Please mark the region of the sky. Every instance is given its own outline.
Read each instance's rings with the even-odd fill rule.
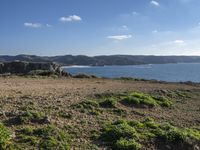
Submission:
[[[130,55],[200,55],[200,0],[0,0],[0,55],[11,55],[26,54],[47,56],[60,55],[87,55],[89,56],[100,55],[129,54]]]

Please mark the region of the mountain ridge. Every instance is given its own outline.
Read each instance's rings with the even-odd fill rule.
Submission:
[[[23,54],[14,56],[6,55],[0,55],[0,62],[20,61],[35,62],[54,62],[58,63],[62,65],[81,65],[94,66],[115,65],[132,65],[151,64],[156,64],[177,63],[200,63],[200,56],[166,56],[146,55],[102,55],[96,56],[76,55],[70,55],[50,56],[44,56],[30,55]]]

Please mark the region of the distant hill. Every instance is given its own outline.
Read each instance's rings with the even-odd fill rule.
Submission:
[[[85,65],[94,66],[113,65],[130,65],[149,64],[156,64],[175,63],[200,63],[200,56],[157,56],[131,55],[119,55],[101,56],[97,56],[91,57],[82,55],[72,56],[74,55],[55,56],[49,57],[45,56],[27,55],[19,55],[15,56],[1,55],[0,58],[0,62],[19,61],[38,62],[56,62],[63,65]]]

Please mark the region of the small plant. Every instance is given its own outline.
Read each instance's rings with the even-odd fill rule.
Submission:
[[[11,133],[7,130],[9,129],[5,129],[7,128],[2,124],[0,122],[0,149],[4,149],[3,150],[8,148],[11,143]]]
[[[164,97],[155,97],[150,95],[137,92],[134,92],[130,93],[123,97],[123,102],[124,102],[130,105],[138,106],[145,105],[151,107],[153,107],[159,105],[164,107],[168,107],[172,106],[172,102],[166,98]]]
[[[79,109],[81,112],[85,113],[88,113],[92,115],[98,115],[102,112],[99,110],[99,103],[94,100],[86,100],[88,101],[84,101],[74,105],[72,105],[72,109],[73,108]]]
[[[117,103],[116,99],[111,97],[112,98],[107,98],[98,104],[100,104],[100,106],[105,107],[111,108],[115,108],[116,103]]]
[[[134,140],[133,139],[131,140],[123,139],[123,138],[119,140],[115,143],[114,149],[119,150],[137,150],[141,148],[141,144],[140,144]]]
[[[29,111],[27,111],[18,116],[19,122],[21,124],[26,124],[31,122],[35,122],[40,123],[45,121],[45,117],[44,114],[37,112]]]
[[[71,119],[72,117],[73,116],[69,113],[63,111],[59,111],[58,114],[59,117]]]

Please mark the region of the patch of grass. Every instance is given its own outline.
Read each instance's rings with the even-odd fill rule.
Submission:
[[[20,131],[18,136],[16,137],[19,139],[18,141],[20,144],[25,143],[29,145],[29,146],[38,147],[41,149],[47,150],[45,149],[52,150],[57,149],[68,150],[70,149],[69,145],[70,141],[70,138],[68,134],[52,125],[48,125],[43,127],[33,129],[29,127],[30,128],[25,128]]]
[[[0,124],[0,149],[4,150],[5,149],[6,149],[10,146],[11,142],[11,134],[7,128],[1,123]]]
[[[200,142],[200,131],[190,128],[192,129],[186,128],[178,128],[173,126],[169,124],[162,124],[156,123],[153,119],[149,118],[148,118],[143,121],[130,121],[122,120],[116,121],[112,123],[105,123],[101,131],[100,137],[99,139],[105,142],[107,146],[112,148],[113,149],[119,149],[126,150],[131,149],[136,150],[142,148],[142,143],[152,141],[154,141],[155,147],[157,143],[158,144],[156,141],[160,141],[165,143],[165,144],[177,147],[181,149],[182,148],[187,145],[194,146],[195,144]]]
[[[170,97],[175,98],[183,98],[181,99],[187,98],[191,98],[192,97],[192,93],[187,91],[177,90],[175,91],[171,91],[168,93],[166,94]]]
[[[110,108],[116,108],[116,105],[118,101],[128,106],[145,107],[143,106],[152,107],[158,106],[167,107],[171,107],[173,103],[171,103],[173,102],[166,97],[162,96],[155,96],[139,92],[128,92],[126,93],[118,93],[120,94],[107,93],[100,95],[96,95],[98,102],[99,100],[99,104],[101,107]]]
[[[59,111],[58,114],[59,117],[71,119],[72,117],[72,115],[71,114],[64,111]]]
[[[117,100],[116,99],[111,97],[112,98],[107,98],[103,100],[103,101],[99,103],[101,107],[111,108],[115,108],[116,103],[117,105]]]
[[[94,100],[88,100],[72,105],[72,108],[79,109],[81,112],[86,113],[93,115],[99,115],[101,112],[99,108],[99,103]]]
[[[118,115],[122,116],[126,116],[127,113],[126,110],[118,108],[114,108],[116,109],[113,109],[113,112]]]
[[[168,99],[166,97],[162,96],[156,96],[158,97],[153,97],[157,102],[158,104],[164,107],[171,107],[173,103]]]
[[[134,140],[133,139],[129,140],[125,139],[121,138],[123,139],[117,140],[118,141],[114,144],[116,145],[114,146],[116,150],[137,150],[141,148],[141,144],[140,144]]]
[[[159,105],[164,107],[168,107],[172,106],[172,102],[168,99],[164,97],[156,97],[146,94],[137,92],[133,92],[131,93],[130,93],[123,97],[123,102],[128,104],[131,105],[138,106],[138,107],[143,105],[151,107],[157,106]]]
[[[46,117],[45,116],[43,113],[31,111],[27,111],[18,116],[18,119],[20,124],[27,124],[31,122],[36,123],[34,122],[40,123],[44,122]]]

